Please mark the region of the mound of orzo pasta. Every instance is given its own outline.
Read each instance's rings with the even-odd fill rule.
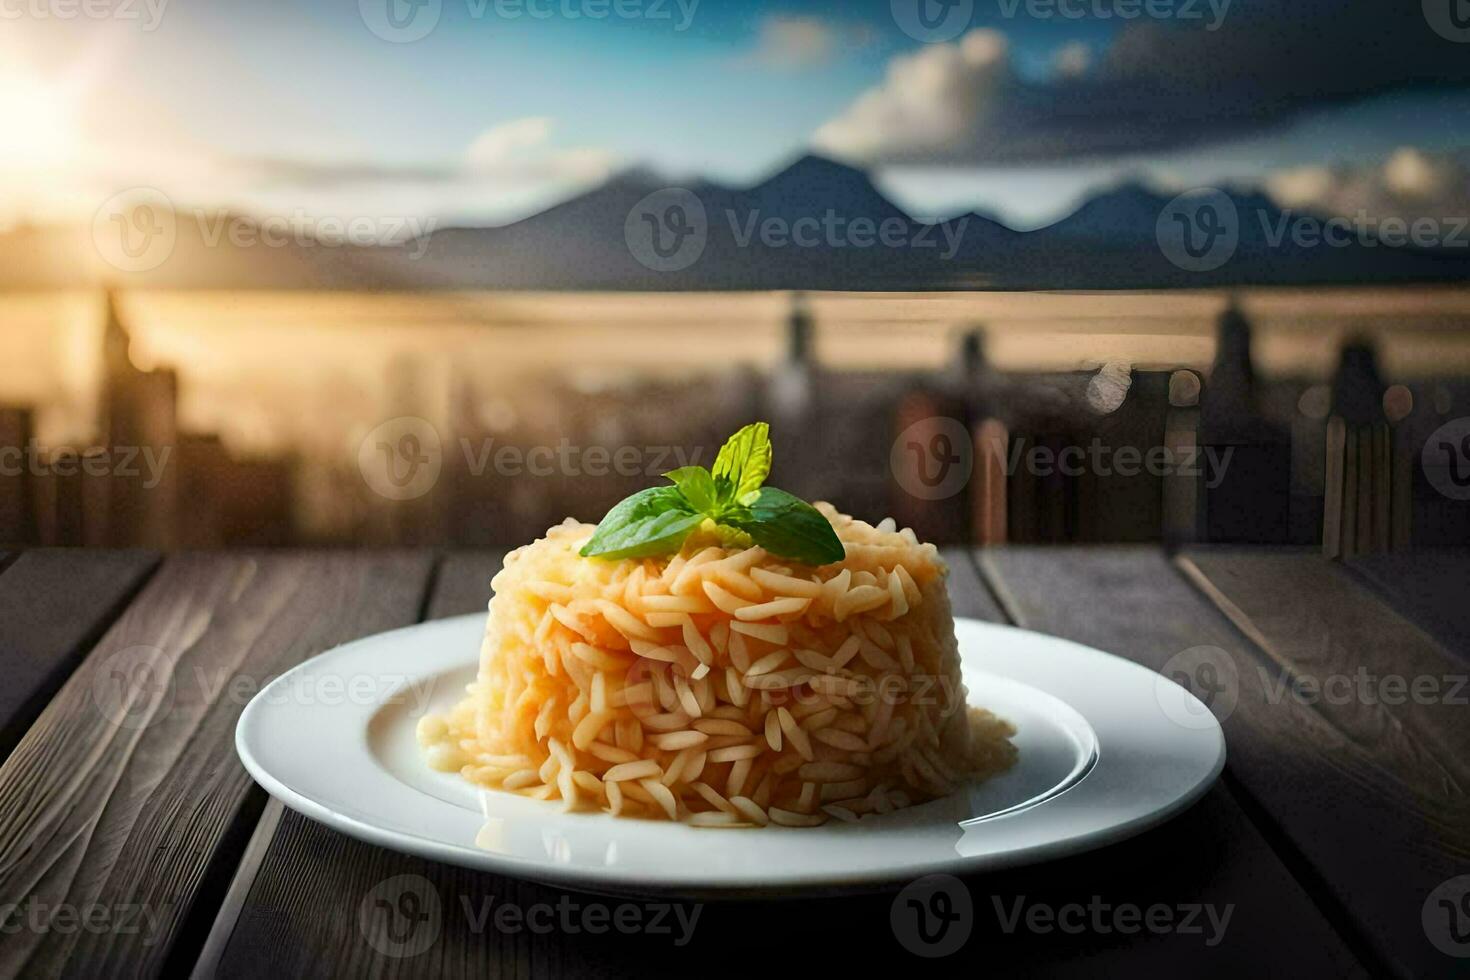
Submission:
[[[943,562],[935,548],[887,521],[875,527],[817,504],[843,544],[844,560],[818,567],[802,566],[757,547],[723,547],[708,529],[692,534],[672,556],[602,560],[578,555],[596,528],[570,520],[509,555],[496,578],[477,679],[450,715],[422,719],[418,735],[431,765],[485,786],[617,815],[683,820],[699,826],[815,826],[831,818],[854,820],[952,793],[961,783],[1001,771],[1015,760],[1011,726],[984,711],[967,708]]]

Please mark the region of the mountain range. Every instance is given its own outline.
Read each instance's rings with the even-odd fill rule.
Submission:
[[[709,290],[780,289],[873,290],[1028,289],[1127,289],[1286,284],[1375,284],[1458,281],[1470,278],[1470,248],[1387,246],[1362,236],[1338,245],[1298,241],[1283,232],[1305,216],[1284,211],[1262,193],[1236,190],[1220,192],[1236,213],[1233,250],[1219,264],[1177,263],[1161,245],[1158,229],[1172,196],[1132,182],[1103,191],[1057,223],[1029,232],[1016,231],[987,215],[972,212],[935,223],[918,222],[885,197],[863,170],[809,154],[755,185],[742,188],[695,180],[675,190],[655,173],[635,169],[529,217],[501,227],[446,227],[420,238],[383,245],[341,245],[299,238],[267,245],[248,236],[218,235],[220,215],[203,222],[184,210],[174,212],[176,235],[164,259],[145,271],[119,270],[102,259],[91,229],[29,227],[0,234],[0,289],[53,288],[108,283],[156,288]],[[238,228],[258,227],[250,216],[226,216]]]

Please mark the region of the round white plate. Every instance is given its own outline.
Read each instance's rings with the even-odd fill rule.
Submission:
[[[415,742],[414,725],[425,711],[443,711],[458,700],[474,675],[484,614],[427,623],[363,639],[326,652],[276,679],[254,698],[241,715],[236,735],[238,753],[252,776],[288,807],[364,841],[437,860],[579,889],[609,893],[717,897],[816,889],[829,892],[877,888],[935,872],[969,873],[1071,854],[1125,838],[1171,817],[1202,795],[1224,767],[1223,733],[1206,707],[1180,686],[1132,662],[1064,640],[972,620],[956,621],[969,699],[1014,723],[1020,760],[1009,772],[946,798],[884,816],[798,829],[721,830],[589,813],[564,813],[557,804],[476,788],[456,775],[429,771]]]

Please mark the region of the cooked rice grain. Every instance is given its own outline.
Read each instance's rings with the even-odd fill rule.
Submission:
[[[875,527],[818,505],[845,544],[846,560],[818,568],[791,565],[758,548],[726,549],[696,533],[680,554],[667,559],[604,561],[576,555],[595,528],[569,521],[508,556],[496,580],[478,676],[466,699],[445,717],[426,717],[415,732],[432,766],[458,770],[480,785],[620,815],[682,820],[703,827],[808,826],[884,813],[949,792],[960,782],[1000,772],[1014,763],[1013,727],[985,711],[966,709],[943,563],[934,547],[886,521]]]

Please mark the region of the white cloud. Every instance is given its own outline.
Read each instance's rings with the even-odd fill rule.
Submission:
[[[491,127],[476,138],[465,152],[463,164],[467,176],[486,177],[521,183],[526,182],[569,181],[584,182],[602,179],[608,176],[616,164],[616,158],[611,153],[591,147],[556,148],[550,145],[555,123],[550,117],[524,117]]]
[[[1058,76],[1073,78],[1085,74],[1092,65],[1092,53],[1087,44],[1080,42],[1072,42],[1057,50],[1053,57],[1052,68]]]
[[[829,63],[841,55],[845,49],[861,48],[871,42],[872,32],[865,27],[842,24],[814,16],[768,15],[761,21],[755,47],[742,61],[774,71],[797,71]]]
[[[842,115],[820,127],[813,142],[818,149],[843,157],[886,162],[916,162],[960,156],[986,128],[995,107],[1016,84],[1005,37],[998,32],[982,29],[969,32],[955,44],[931,44],[915,53],[898,56],[890,63],[884,83],[862,94]]]
[[[526,117],[497,125],[488,129],[475,139],[465,153],[466,163],[473,169],[492,169],[503,165],[521,151],[541,147],[549,140],[554,123],[549,117]]]
[[[1413,147],[1401,147],[1381,163],[1353,166],[1310,166],[1281,171],[1270,176],[1265,184],[1272,197],[1283,207],[1351,218],[1363,213],[1371,219],[1400,218],[1410,222],[1418,218],[1463,218],[1470,215],[1470,162],[1460,155],[1432,153]]]

